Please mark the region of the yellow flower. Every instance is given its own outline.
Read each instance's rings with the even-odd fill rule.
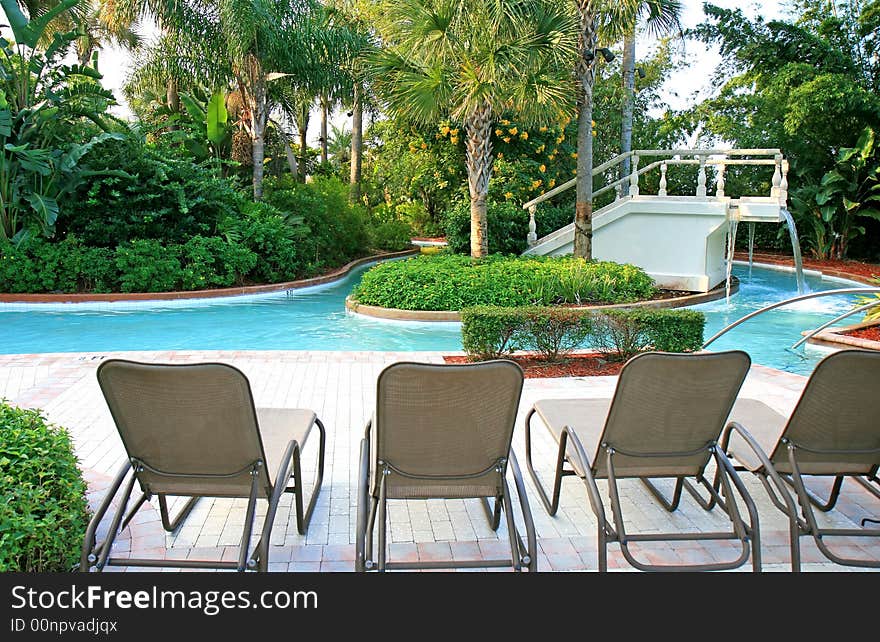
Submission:
[[[422,151],[423,150],[427,149],[427,144],[424,142],[422,142],[420,147],[421,147]]]
[[[505,198],[505,199],[509,200],[513,198],[513,194],[509,191],[504,194]]]
[[[409,147],[409,151],[412,153],[416,151],[418,149],[412,144],[410,144]]]
[[[502,131],[499,127],[498,129],[495,129],[495,134],[500,137],[503,133],[503,129]]]
[[[577,159],[578,157],[578,156],[577,152],[572,152],[570,156],[571,156],[572,159]]]
[[[543,181],[539,179],[532,182],[532,190],[536,189],[542,185]]]
[[[548,128],[545,126],[541,126],[539,129],[540,132],[543,133],[547,132]]]
[[[503,159],[504,157],[503,153],[498,153],[497,156],[498,159]]]
[[[510,137],[504,137],[503,140],[506,143],[510,143]]]
[[[556,142],[558,144],[562,143],[565,139],[565,135],[561,133],[559,137],[557,137]]]
[[[458,144],[458,138],[454,136],[453,135],[450,139],[451,143],[454,145]]]
[[[550,154],[555,155],[558,153],[558,149],[556,148],[554,148]]]
[[[501,124],[505,126],[510,124],[510,121],[505,119],[504,119],[500,121]]]
[[[545,147],[545,146],[543,143],[542,145],[537,148],[536,148],[535,152],[537,153],[541,153],[544,151]]]
[[[518,128],[517,127],[513,127],[508,130],[508,133],[515,136],[518,132]]]
[[[577,173],[577,169],[572,169],[571,172],[574,175],[578,174]]]
[[[539,169],[542,173],[546,171],[546,166],[543,164],[542,163],[539,167]]]
[[[528,140],[528,133],[527,131],[523,131],[520,135],[520,138],[523,140]]]
[[[555,159],[555,155],[551,154],[552,155],[548,155],[548,160],[553,161]]]
[[[441,134],[445,136],[445,135],[449,134],[450,130],[449,126],[447,125],[443,125],[444,126],[441,126],[439,132],[440,130]]]
[[[595,120],[591,120],[591,127],[594,128],[596,127],[596,122]]]
[[[450,134],[453,136],[457,136],[458,134],[458,129],[456,128],[450,130]]]
[[[548,187],[552,188],[556,185],[556,181],[555,179],[551,179],[548,183]]]

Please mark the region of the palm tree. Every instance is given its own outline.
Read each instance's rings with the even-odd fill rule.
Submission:
[[[304,82],[320,73],[335,53],[333,40],[328,36],[324,8],[317,0],[217,0],[207,5],[201,0],[113,0],[115,14],[129,20],[145,15],[157,16],[165,34],[157,47],[140,62],[135,76],[155,79],[163,76],[169,80],[169,105],[171,96],[170,88],[179,79],[195,78],[212,89],[231,84],[236,87],[242,102],[241,121],[251,141],[253,168],[252,182],[254,200],[262,199],[266,130],[272,105],[269,94],[269,83],[273,80],[292,77]]]
[[[636,44],[636,32],[639,24],[635,23],[627,29],[624,37],[622,63],[622,78],[624,94],[622,106],[621,139],[620,152],[625,153],[631,151],[632,147],[633,117],[635,98]],[[636,17],[640,22],[643,18],[649,33],[656,36],[662,36],[676,33],[683,34],[680,20],[683,9],[680,0],[642,0],[639,5]],[[621,165],[620,177],[629,175],[631,166],[630,158],[626,157]]]
[[[375,87],[392,112],[414,123],[433,124],[445,117],[462,123],[466,145],[466,161],[471,208],[471,256],[478,259],[488,254],[487,221],[487,196],[493,161],[491,134],[494,120],[503,114],[515,115],[523,124],[549,122],[570,106],[569,66],[576,51],[577,23],[567,4],[544,0],[496,0],[479,4],[464,0],[387,0],[381,4],[381,16],[376,24],[387,47],[372,57]]]
[[[331,131],[328,143],[328,152],[329,156],[336,164],[341,165],[350,159],[352,133],[343,125],[341,128],[331,123],[330,125]]]
[[[629,25],[634,24],[641,0],[575,0],[580,20],[580,30],[578,38],[578,53],[575,75],[577,83],[578,115],[578,149],[574,247],[573,256],[588,259],[592,257],[593,171],[593,147],[592,132],[593,110],[593,91],[600,36],[606,40],[612,41],[623,34]]]

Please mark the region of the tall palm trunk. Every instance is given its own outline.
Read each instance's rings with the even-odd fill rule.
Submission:
[[[361,166],[362,159],[363,109],[360,83],[355,81],[354,88],[352,113],[351,156],[350,189],[350,198],[352,202],[360,200],[361,193],[360,191],[361,175],[362,171]]]
[[[634,112],[635,90],[636,41],[634,29],[626,34],[623,47],[622,68],[623,97],[620,152],[625,153],[632,150],[633,116]],[[621,164],[621,179],[631,173],[631,161],[628,156]]]
[[[321,147],[321,163],[328,163],[328,118],[329,106],[328,101],[325,97],[321,97],[321,125],[320,129]]]
[[[579,58],[576,70],[578,89],[578,149],[574,248],[573,253],[575,257],[592,259],[593,167],[592,115],[593,107],[593,89],[597,35],[595,25],[594,0],[577,0],[581,21],[581,31],[579,37]]]
[[[299,122],[300,149],[299,170],[299,181],[305,183],[306,178],[308,147],[307,142],[307,131],[311,105],[304,103],[301,108],[301,112]]]
[[[464,124],[466,139],[466,162],[470,197],[471,227],[471,257],[480,259],[488,254],[487,213],[487,199],[493,159],[491,137],[492,118],[491,105],[484,103],[470,114]]]
[[[266,83],[262,65],[257,57],[249,53],[244,60],[243,73],[239,75],[239,87],[248,109],[249,115],[248,127],[252,143],[252,158],[253,164],[252,173],[253,195],[254,201],[262,200],[263,190],[264,162],[265,154],[265,133],[268,116],[267,93]]]

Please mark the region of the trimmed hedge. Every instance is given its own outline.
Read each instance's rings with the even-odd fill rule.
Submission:
[[[570,257],[515,257],[495,255],[479,260],[457,255],[441,254],[384,263],[373,267],[365,273],[352,296],[361,304],[408,310],[458,310],[477,305],[491,305],[513,307],[559,303],[628,303],[649,298],[654,294],[653,280],[637,266],[605,262],[587,261]]]
[[[705,319],[703,313],[691,310],[641,309],[600,312],[554,307],[528,307],[514,308],[494,306],[477,306],[462,310],[462,341],[465,352],[476,360],[499,358],[519,349],[536,350],[548,361],[556,361],[586,342],[613,359],[622,360],[648,349],[670,352],[689,352],[698,350],[702,347]]]
[[[0,572],[69,572],[78,560],[88,518],[85,483],[78,468],[70,436],[65,429],[48,424],[37,410],[19,409],[0,401]]]

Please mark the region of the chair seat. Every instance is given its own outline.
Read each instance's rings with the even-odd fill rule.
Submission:
[[[259,429],[267,460],[267,471],[274,486],[276,476],[288,443],[293,440],[297,441],[301,450],[304,448],[316,418],[316,412],[307,409],[265,408],[257,408],[257,414]]]
[[[787,424],[787,418],[760,401],[748,398],[741,398],[736,401],[731,413],[729,421],[735,421],[741,425],[753,436],[769,459],[772,455]],[[736,432],[732,432],[728,448],[728,453],[741,464],[754,473],[763,467],[760,460],[746,441]]]
[[[567,424],[577,436],[582,445],[587,456],[594,457],[597,452],[612,399],[608,398],[584,398],[580,399],[552,399],[540,400],[534,404],[534,409],[553,435],[558,444],[563,429]],[[577,474],[584,477],[585,473],[576,457],[571,457],[569,461]],[[566,450],[571,453],[571,446]],[[586,465],[592,465],[591,461]]]

